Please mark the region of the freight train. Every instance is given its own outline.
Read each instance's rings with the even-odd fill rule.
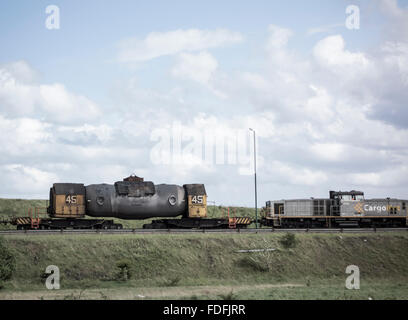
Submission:
[[[404,227],[408,226],[408,200],[394,199],[390,198],[376,199],[364,199],[364,192],[352,190],[346,192],[338,191],[329,191],[329,198],[313,199],[301,199],[270,201],[266,201],[266,205],[262,210],[261,225],[266,226],[280,228],[326,228],[335,227],[339,228],[356,227]]]
[[[50,190],[49,205],[47,209],[48,217],[40,217],[36,214],[31,214],[27,217],[17,217],[12,220],[12,224],[16,225],[18,229],[63,229],[67,228],[82,229],[122,229],[122,225],[109,218],[115,218],[129,220],[139,220],[153,218],[160,218],[142,226],[147,229],[164,229],[195,228],[201,229],[220,228],[246,228],[254,221],[249,217],[229,217],[211,218],[207,217],[207,194],[203,184],[186,184],[182,186],[166,184],[155,185],[151,182],[133,175],[113,184],[94,184],[86,186],[78,183],[54,183]],[[364,192],[352,190],[347,192],[339,191],[329,191],[329,198],[319,198],[267,201],[261,212],[260,226],[278,228],[338,228],[361,227],[408,227],[408,200],[386,198],[380,199],[364,199]]]
[[[17,229],[63,229],[67,228],[82,229],[122,229],[122,225],[109,218],[115,218],[129,220],[139,220],[151,218],[161,218],[143,226],[148,229],[191,228],[244,228],[253,222],[249,217],[231,217],[207,218],[207,194],[203,184],[186,184],[182,186],[166,184],[153,185],[154,183],[135,176],[131,176],[113,184],[94,184],[86,186],[78,183],[54,183],[50,190],[49,203],[47,210],[48,218],[41,218],[35,214],[28,217],[19,217],[14,219],[13,224],[17,225]]]

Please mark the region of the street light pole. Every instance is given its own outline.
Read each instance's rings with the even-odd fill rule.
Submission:
[[[256,135],[255,130],[254,130],[251,128],[248,129],[254,133],[254,171],[255,189],[255,217],[256,219],[255,223],[257,229],[258,227],[258,222],[257,205],[257,182],[256,165]]]

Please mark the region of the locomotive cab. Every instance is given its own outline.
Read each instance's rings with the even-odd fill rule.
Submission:
[[[330,191],[329,194],[331,202],[331,207],[332,215],[337,216],[349,216],[357,214],[361,214],[363,212],[364,196],[364,192],[360,191],[353,190],[349,191]],[[357,204],[361,203],[361,205]]]

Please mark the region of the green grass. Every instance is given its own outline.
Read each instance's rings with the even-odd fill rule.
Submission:
[[[24,216],[28,215],[29,208],[30,209],[34,210],[35,207],[44,208],[47,206],[47,200],[34,200],[14,199],[0,199],[0,216]]]
[[[137,298],[135,291],[151,299],[160,298],[213,298],[222,299],[231,294],[233,298],[246,299],[367,299],[407,298],[408,290],[408,233],[353,234],[296,234],[296,247],[286,249],[281,242],[285,234],[237,234],[231,235],[211,234],[163,235],[18,235],[5,237],[4,242],[16,257],[16,271],[11,280],[4,283],[4,289],[0,290],[0,298],[13,294],[32,294],[47,294],[41,276],[49,264],[58,265],[61,272],[61,286],[67,296],[78,294],[79,290],[86,290],[91,297],[99,299],[104,295],[110,298]],[[346,290],[344,286],[347,275],[344,270],[351,264],[359,266],[361,278],[361,290]],[[117,281],[118,262],[125,260],[131,271],[131,280]],[[275,251],[236,253],[241,249],[258,249],[275,248]]]
[[[374,281],[370,280],[365,282],[363,286],[358,290],[347,290],[340,280],[336,283],[313,284],[309,286],[290,286],[260,289],[250,289],[234,291],[233,289],[227,294],[216,294],[192,295],[187,299],[207,299],[236,300],[286,300],[290,299],[301,300],[398,300],[407,300],[408,285],[405,283],[396,283],[392,281]]]

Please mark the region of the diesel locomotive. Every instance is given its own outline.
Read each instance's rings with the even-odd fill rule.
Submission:
[[[335,227],[339,228],[356,227],[403,227],[408,226],[408,200],[395,199],[391,198],[375,199],[365,199],[362,191],[351,190],[346,192],[338,191],[329,191],[329,198],[294,199],[290,200],[267,201],[265,206],[262,211],[261,225],[279,228],[326,228]]]

